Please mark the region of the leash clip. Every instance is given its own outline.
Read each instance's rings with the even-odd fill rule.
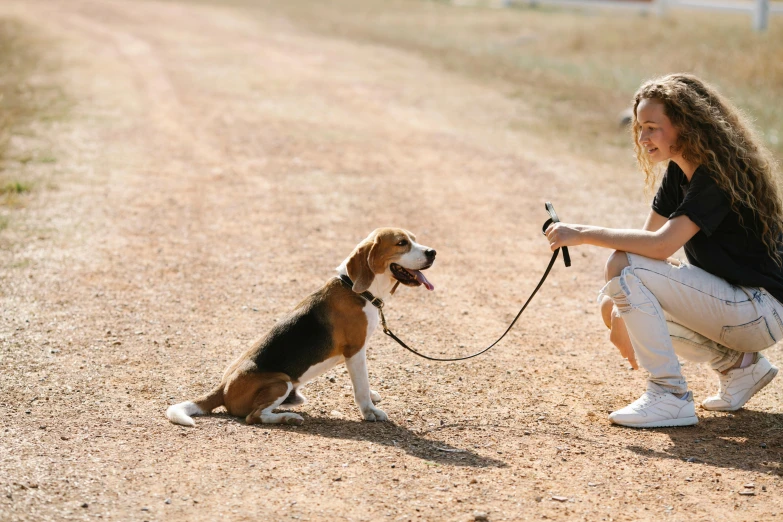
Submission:
[[[390,331],[387,326],[385,317],[382,308],[379,308],[379,314],[383,331],[385,334],[389,335]]]

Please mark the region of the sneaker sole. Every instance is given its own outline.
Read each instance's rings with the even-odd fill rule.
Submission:
[[[702,408],[709,411],[735,411],[740,409],[759,391],[772,381],[776,376],[778,372],[778,368],[773,366],[751,389],[750,393],[746,397],[744,401],[735,406],[723,407],[710,407],[706,406],[702,403]]]
[[[645,423],[633,423],[619,422],[614,419],[609,419],[613,423],[622,426],[634,428],[652,428],[675,427],[690,426],[698,423],[698,417],[694,416],[691,417],[672,419],[667,420],[653,421]]]

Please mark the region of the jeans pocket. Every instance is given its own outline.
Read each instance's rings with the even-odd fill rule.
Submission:
[[[776,341],[770,332],[766,318],[762,316],[755,320],[741,325],[723,327],[720,335],[721,343],[725,346],[732,349],[743,352],[754,352],[762,350],[776,343]]]

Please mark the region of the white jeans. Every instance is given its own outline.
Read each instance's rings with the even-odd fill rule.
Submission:
[[[604,286],[599,295],[610,297],[626,325],[637,360],[650,374],[649,381],[677,394],[687,392],[687,385],[682,373],[677,355],[690,361],[708,363],[714,370],[723,371],[729,368],[746,352],[758,352],[773,345],[783,338],[783,305],[762,288],[752,288],[731,285],[726,281],[690,264],[675,265],[634,254],[627,254],[630,265]]]

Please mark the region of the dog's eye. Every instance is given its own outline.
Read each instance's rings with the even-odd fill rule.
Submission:
[[[401,239],[397,244],[397,246],[399,246],[403,247],[408,245],[409,243],[407,239]]]

